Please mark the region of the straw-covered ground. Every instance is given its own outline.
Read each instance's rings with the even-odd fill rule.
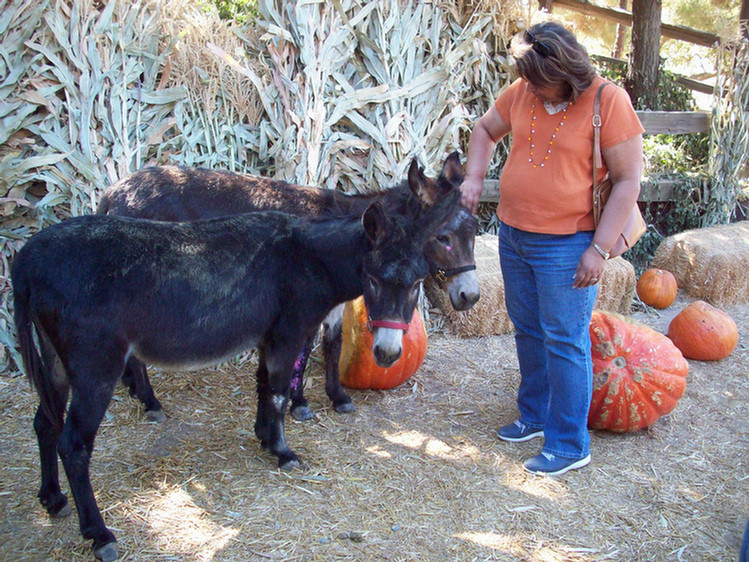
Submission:
[[[515,395],[519,374],[511,335],[461,340],[445,334],[431,334],[426,361],[413,379],[393,391],[352,391],[357,413],[343,416],[333,412],[323,392],[321,365],[313,366],[308,393],[316,417],[310,422],[287,421],[287,439],[305,465],[289,474],[279,471],[270,455],[261,449],[253,433],[255,406],[252,361],[194,373],[153,372],[152,380],[169,418],[164,424],[148,423],[134,400],[120,387],[99,434],[92,464],[92,480],[106,521],[118,537],[122,561],[215,561],[219,562],[368,560],[413,561],[474,560],[587,561],[735,561],[749,509],[749,375],[749,304],[726,307],[740,326],[739,346],[728,359],[712,363],[691,361],[687,391],[673,412],[650,428],[633,434],[592,433],[593,464],[555,479],[525,474],[521,462],[538,451],[539,443],[508,444],[495,439],[495,428],[516,418]],[[80,537],[76,516],[50,521],[36,499],[39,475],[32,421],[36,400],[24,378],[0,377],[0,452],[0,559],[10,561],[93,561],[89,543]],[[635,315],[659,331],[665,331],[670,317],[687,303],[682,297],[667,312],[645,311]]]

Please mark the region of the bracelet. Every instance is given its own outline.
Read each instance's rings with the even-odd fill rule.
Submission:
[[[604,260],[608,260],[610,256],[610,253],[603,250],[599,245],[594,242],[591,242],[591,246],[599,253]]]

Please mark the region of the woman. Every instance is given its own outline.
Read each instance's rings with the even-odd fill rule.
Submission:
[[[520,418],[498,430],[499,439],[518,443],[543,436],[543,452],[525,462],[526,471],[554,476],[590,463],[590,439],[587,429],[587,416],[592,394],[592,368],[588,328],[600,278],[611,247],[619,235],[639,194],[642,165],[642,127],[624,90],[612,84],[603,89],[601,103],[601,146],[604,163],[613,180],[612,192],[596,229],[592,213],[593,101],[602,82],[592,66],[585,49],[568,30],[553,21],[535,25],[514,38],[511,47],[520,78],[510,85],[476,124],[469,141],[465,180],[461,187],[464,205],[475,212],[494,147],[503,136],[512,133],[512,147],[500,178],[499,228],[499,252],[507,309],[514,326],[521,376],[517,400]]]

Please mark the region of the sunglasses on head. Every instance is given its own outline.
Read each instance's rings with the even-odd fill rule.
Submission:
[[[525,30],[524,34],[524,38],[528,44],[530,44],[533,50],[539,54],[542,57],[546,58],[552,54],[551,50],[549,46],[535,38],[535,37],[529,30]]]

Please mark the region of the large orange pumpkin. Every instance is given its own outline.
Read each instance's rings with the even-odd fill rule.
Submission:
[[[677,282],[675,276],[669,271],[656,268],[652,268],[643,272],[638,280],[636,287],[636,291],[638,296],[645,304],[658,309],[663,309],[668,307],[675,301],[677,294]]]
[[[668,329],[668,336],[687,358],[699,360],[717,360],[727,357],[734,349],[738,340],[738,329],[734,320],[725,312],[699,299],[689,305],[672,319]]]
[[[345,303],[342,324],[342,345],[340,363],[340,380],[345,387],[360,389],[388,389],[400,385],[413,375],[422,363],[426,354],[427,336],[420,314],[415,310],[408,330],[402,337],[403,352],[398,361],[389,368],[380,367],[375,362],[372,351],[374,337],[367,327],[368,316],[363,297]]]
[[[626,317],[610,312],[594,311],[590,325],[591,347],[593,366],[593,394],[588,420],[589,427],[617,432],[635,431],[651,425],[661,416],[671,412],[685,391],[688,365],[681,353],[668,338],[652,329]]]

